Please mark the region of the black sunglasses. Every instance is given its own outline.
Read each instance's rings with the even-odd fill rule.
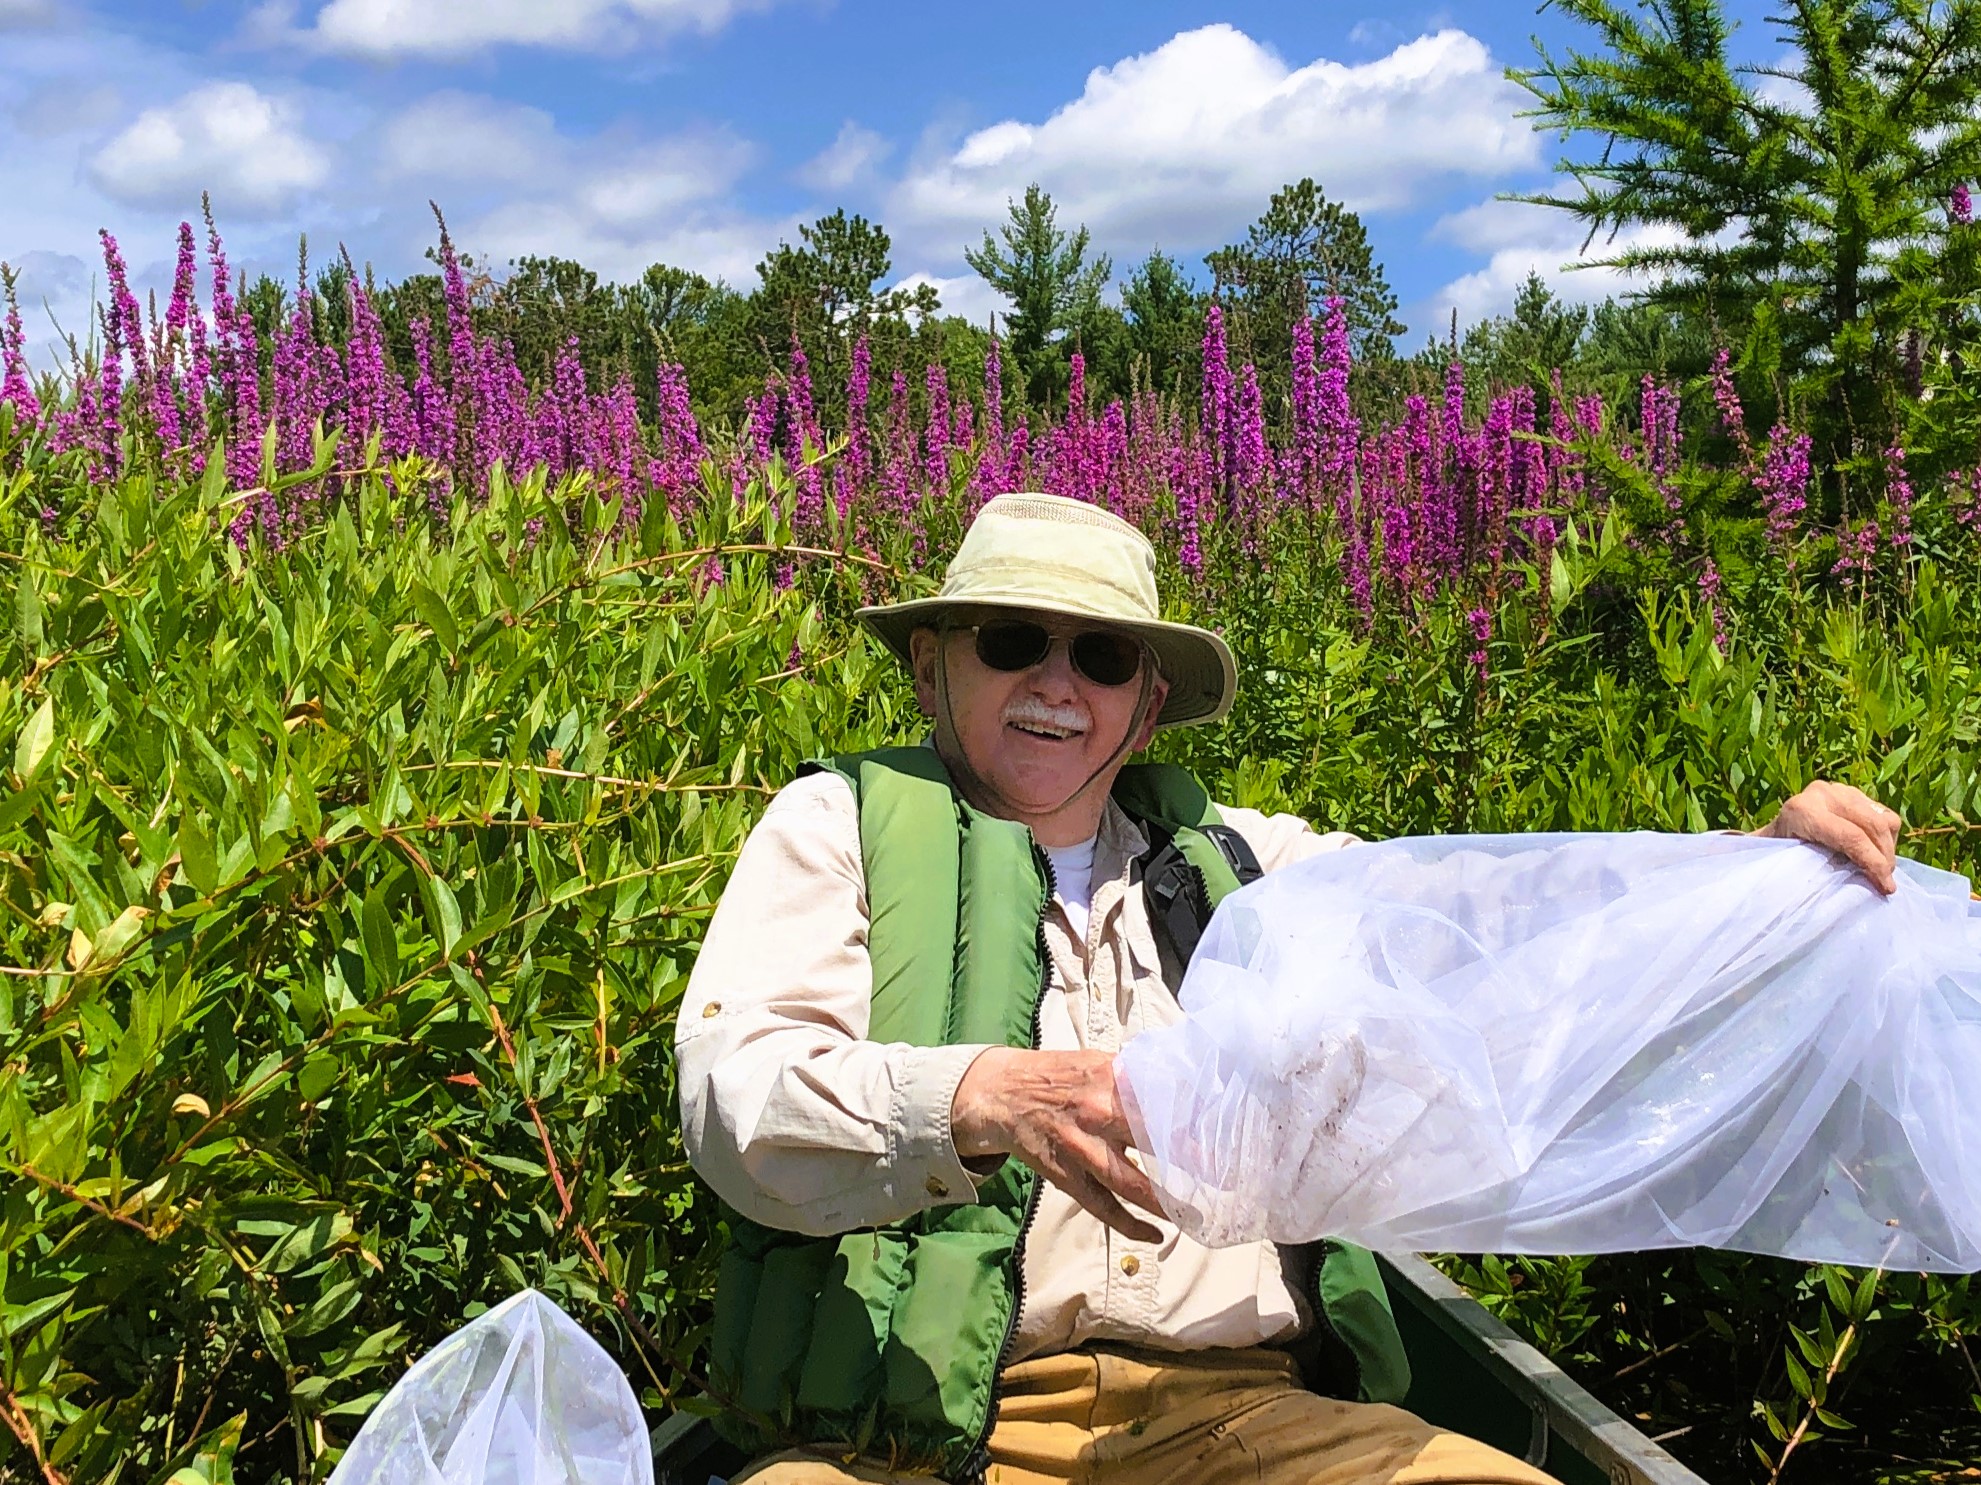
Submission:
[[[1031,620],[992,620],[973,627],[975,651],[980,661],[990,669],[1006,673],[1027,670],[1047,659],[1055,637],[1044,626]],[[1067,639],[1071,664],[1082,676],[1099,686],[1115,687],[1126,684],[1138,675],[1144,657],[1141,642],[1124,634],[1102,630],[1084,630]]]

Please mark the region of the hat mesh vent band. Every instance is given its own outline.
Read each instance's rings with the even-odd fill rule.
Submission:
[[[1129,523],[1100,507],[1090,505],[1053,502],[1025,502],[1019,509],[1011,509],[1018,503],[1007,495],[1004,500],[1011,502],[1006,508],[1011,514],[1050,523],[1093,527],[1102,529],[1138,531]]]

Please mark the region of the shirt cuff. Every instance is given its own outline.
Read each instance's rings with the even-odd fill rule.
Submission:
[[[977,1182],[984,1178],[968,1170],[955,1148],[950,1118],[956,1090],[971,1064],[989,1046],[966,1044],[909,1050],[897,1087],[897,1105],[893,1122],[896,1143],[890,1159],[902,1192],[923,1207],[975,1201]]]

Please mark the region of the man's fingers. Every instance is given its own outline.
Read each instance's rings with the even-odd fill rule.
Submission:
[[[1895,848],[1901,821],[1897,814],[1856,790],[1837,792],[1834,804],[1839,849],[1887,895],[1895,891]]]
[[[1132,1215],[1098,1180],[1084,1172],[1074,1171],[1054,1180],[1084,1208],[1106,1225],[1134,1241],[1153,1243],[1160,1242],[1161,1232],[1151,1224]]]
[[[1153,1213],[1161,1213],[1159,1194],[1146,1173],[1128,1159],[1123,1150],[1110,1146],[1106,1154],[1106,1170],[1102,1173],[1105,1183],[1112,1193],[1125,1202]]]
[[[1894,811],[1859,792],[1845,798],[1841,803],[1845,813],[1874,839],[1894,850],[1902,827],[1902,818]]]

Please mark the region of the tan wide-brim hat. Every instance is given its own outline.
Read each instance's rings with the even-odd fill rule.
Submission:
[[[905,665],[910,663],[910,637],[916,629],[971,624],[994,612],[1014,610],[1090,620],[1135,635],[1147,645],[1170,689],[1156,724],[1164,728],[1214,722],[1228,713],[1236,692],[1236,669],[1230,650],[1218,635],[1202,628],[1159,619],[1154,549],[1139,530],[1102,508],[1075,499],[1039,493],[997,495],[983,506],[967,531],[936,597],[858,610],[857,616]]]

